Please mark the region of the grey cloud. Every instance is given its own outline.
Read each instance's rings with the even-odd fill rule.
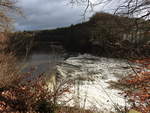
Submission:
[[[68,4],[70,0],[19,0],[18,4],[17,5],[22,8],[23,12],[24,12],[25,18],[19,17],[16,18],[16,22],[15,25],[17,30],[31,30],[48,29],[60,27],[66,26],[84,21],[82,15],[85,8],[86,7],[82,5],[78,6],[75,6],[71,7],[71,4],[66,5]],[[95,12],[104,10],[105,11],[108,9],[101,6],[97,6],[95,9]],[[90,13],[87,13],[87,20],[94,12]],[[111,4],[109,7],[110,7],[113,5]]]
[[[71,24],[75,24],[81,22],[82,20],[81,21],[82,16],[81,16],[83,9],[81,6],[72,8],[71,7],[71,6],[66,4],[68,3],[64,1],[66,0],[20,0],[20,1],[17,5],[22,8],[23,12],[24,12],[25,18],[19,17],[16,20],[16,21],[15,25],[17,30],[29,30],[40,29],[55,28],[65,26],[67,26]]]

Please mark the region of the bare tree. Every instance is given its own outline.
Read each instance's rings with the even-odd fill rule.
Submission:
[[[136,37],[139,37],[140,37],[139,39],[137,38],[137,41],[135,42],[139,42],[138,40],[144,38],[146,33],[149,33],[150,19],[150,0],[70,0],[72,4],[80,4],[85,5],[84,15],[84,19],[88,10],[91,9],[93,10],[95,6],[99,6],[97,5],[104,6],[101,8],[106,8],[108,5],[109,9],[111,5],[112,6],[111,9],[115,16],[116,15],[120,15],[118,16],[123,17],[132,18],[128,23],[124,21],[120,22],[120,19],[118,19],[114,22],[119,23],[119,24],[124,30],[128,35],[127,37],[132,37],[132,39]]]
[[[114,9],[114,13],[117,14],[125,15],[131,17],[138,17],[139,19],[143,18],[145,19],[149,19],[150,13],[150,0],[71,0],[71,3],[83,4],[87,6],[86,7],[84,13],[84,14],[86,13],[88,9],[92,9],[96,6],[101,4],[102,5],[104,6],[110,4],[116,4],[117,6],[118,7]]]
[[[11,0],[0,0],[0,32],[4,32],[4,31],[9,29],[12,22],[12,19],[10,15],[12,15],[12,13],[17,12],[17,13],[21,13],[20,9],[15,5],[17,1]]]

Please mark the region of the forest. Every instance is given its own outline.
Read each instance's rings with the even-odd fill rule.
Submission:
[[[32,31],[16,32],[12,34],[11,34],[10,49],[19,51],[19,47],[21,51],[27,49],[25,48],[35,49],[39,48],[43,48],[50,45],[48,44],[51,42],[57,42],[62,44],[67,51],[81,52],[82,53],[86,52],[101,56],[112,57],[138,57],[141,55],[146,56],[144,57],[149,56],[150,51],[149,50],[150,44],[149,46],[150,41],[150,37],[149,39],[150,34],[149,27],[150,29],[149,21],[148,21],[141,19],[140,21],[141,25],[135,26],[136,18],[131,18],[120,16],[116,16],[111,14],[105,13],[100,12],[93,15],[89,20],[89,21],[63,28],[59,28],[52,30]],[[28,47],[31,45],[33,47]],[[25,45],[23,47],[22,44],[23,44]],[[20,47],[18,46],[20,45],[22,46]]]
[[[74,10],[71,8],[65,9],[64,1],[50,0],[0,0],[0,113],[150,113],[150,17],[150,0],[121,0],[116,2],[116,0],[67,0],[69,5],[70,6],[80,8]],[[84,19],[89,12],[94,13],[87,20],[79,23],[73,24],[73,19],[76,18],[76,11],[81,11],[82,9]],[[108,5],[115,8],[110,12],[108,8],[105,12],[103,9]],[[58,27],[63,23],[67,27]],[[99,10],[94,12],[94,11],[99,6]],[[25,19],[19,18],[20,16]]]

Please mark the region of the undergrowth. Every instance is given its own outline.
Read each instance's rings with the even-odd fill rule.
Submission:
[[[66,107],[61,105],[61,104],[56,103],[67,93],[71,93],[70,89],[72,81],[67,81],[63,83],[60,84],[52,90],[49,84],[48,85],[46,81],[47,77],[46,78],[44,74],[38,75],[38,77],[33,80],[31,76],[32,76],[32,73],[28,72],[29,73],[20,73],[16,65],[16,61],[14,56],[11,54],[1,54],[0,57],[0,68],[1,66],[0,73],[0,112],[5,113],[91,113],[91,111],[89,110],[85,110],[77,108]],[[64,106],[67,101],[66,100],[62,102]]]
[[[111,87],[119,89],[123,91],[122,95],[124,95],[126,99],[131,105],[130,107],[125,107],[126,111],[130,111],[128,110],[132,109],[136,110],[142,113],[150,113],[150,59],[148,58],[146,59],[134,60],[130,61],[136,63],[140,66],[137,68],[132,68],[135,74],[129,75],[119,80],[117,83],[111,82]]]

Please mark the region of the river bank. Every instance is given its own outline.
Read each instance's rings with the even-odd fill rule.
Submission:
[[[62,95],[61,94],[61,99],[57,101],[60,105],[75,107],[86,109],[90,109],[98,111],[102,111],[107,113],[111,112],[118,113],[118,111],[125,110],[125,108],[129,105],[124,97],[124,95],[121,95],[122,91],[122,90],[115,88],[111,88],[112,82],[118,82],[118,80],[124,77],[128,77],[128,75],[133,74],[135,73],[131,67],[131,66],[136,69],[139,66],[135,63],[131,63],[131,64],[124,59],[111,58],[107,58],[95,56],[88,54],[81,54],[69,56],[69,57],[64,59],[64,57],[60,58],[61,54],[54,54],[54,55],[49,53],[44,55],[40,53],[41,54],[33,54],[35,55],[29,57],[25,63],[30,63],[30,65],[26,65],[28,69],[26,71],[25,78],[29,75],[34,76],[38,75],[44,77],[47,82],[52,85],[53,82],[59,85],[60,83],[65,81],[68,85],[70,90],[68,93],[68,91]],[[52,67],[53,67],[56,73],[53,75],[56,76],[52,79],[51,78],[53,71],[51,71]],[[70,79],[72,84],[68,83],[67,83]],[[55,87],[54,85],[50,88]],[[55,65],[50,65],[50,64],[54,64]],[[52,81],[49,81],[50,78]]]

